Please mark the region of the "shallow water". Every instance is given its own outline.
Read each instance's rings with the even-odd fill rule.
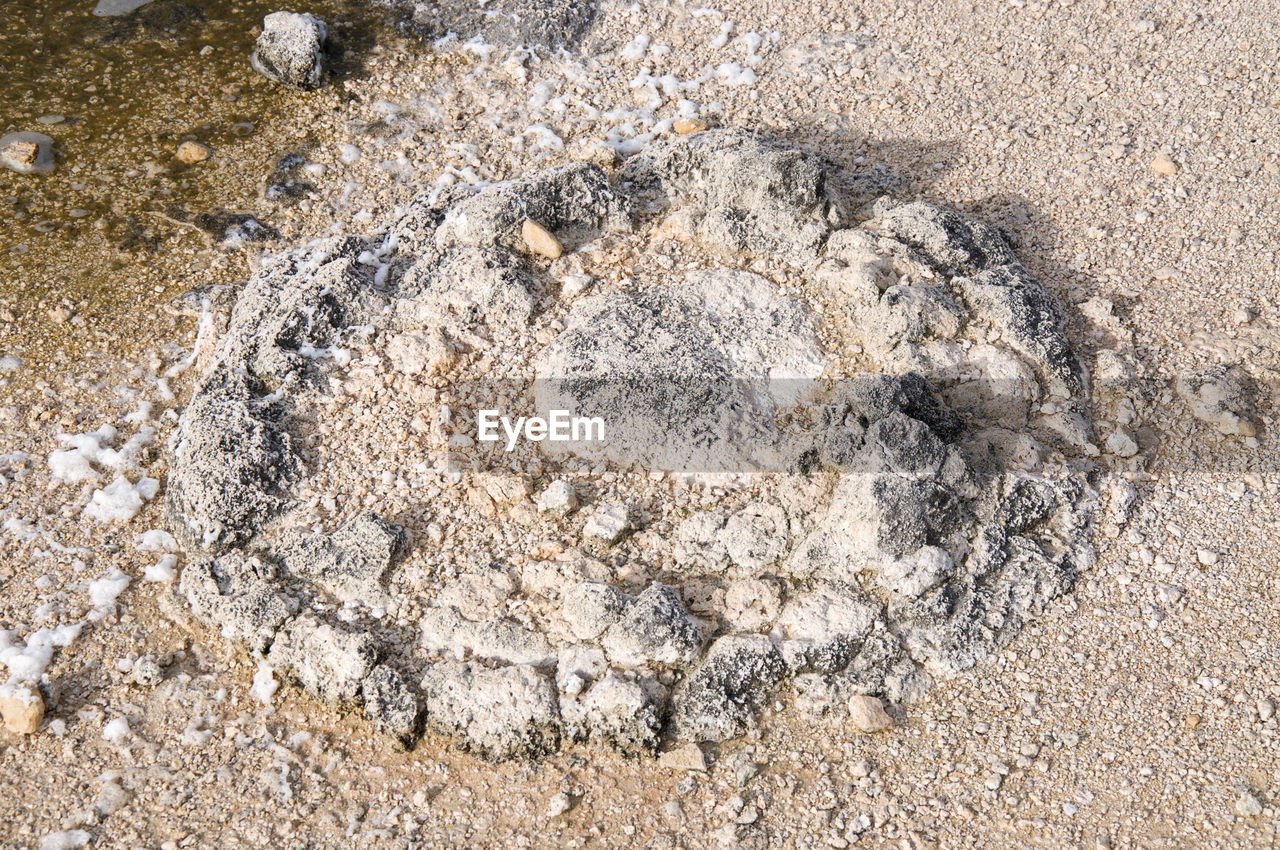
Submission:
[[[203,247],[200,233],[174,223],[217,211],[251,209],[257,200],[259,183],[290,136],[305,133],[306,127],[280,127],[280,117],[340,95],[342,78],[359,72],[358,57],[377,35],[365,3],[350,0],[319,0],[304,7],[330,21],[332,74],[327,93],[303,93],[269,82],[251,70],[248,59],[264,15],[283,7],[279,0],[154,0],[126,14],[109,17],[94,14],[96,0],[20,0],[6,3],[0,26],[0,133],[33,129],[53,137],[57,165],[50,175],[23,175],[0,169],[0,331],[0,356],[17,355],[33,363],[75,356],[97,334],[96,347],[105,348],[121,322],[190,286],[178,261]],[[185,166],[173,156],[183,140],[196,140],[213,151],[209,161]]]

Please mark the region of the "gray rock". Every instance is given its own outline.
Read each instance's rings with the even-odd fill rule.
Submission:
[[[794,672],[812,671],[820,673],[836,673],[847,667],[858,652],[880,613],[880,606],[851,588],[833,584],[819,584],[813,591],[790,600],[779,615],[778,626],[782,637],[781,652],[789,669]]]
[[[1256,436],[1257,431],[1253,384],[1241,368],[1219,365],[1179,375],[1176,386],[1177,391],[1195,417],[1214,426],[1219,432],[1228,435],[1246,437]]]
[[[580,640],[592,640],[622,618],[632,599],[617,588],[602,582],[580,582],[565,592],[562,607],[562,615],[574,637]]]
[[[345,706],[358,704],[362,684],[377,660],[378,649],[368,634],[348,632],[321,621],[311,614],[304,613],[290,621],[279,631],[267,657],[267,662],[289,679],[295,681],[309,693],[328,703]]]
[[[527,322],[533,312],[535,284],[510,253],[502,249],[465,247],[444,252],[440,257],[416,262],[408,268],[400,282],[401,298],[395,306],[396,327],[413,329],[445,326],[455,335],[482,325],[517,327]]]
[[[554,661],[555,654],[546,636],[506,617],[497,617],[475,622],[463,618],[454,608],[429,608],[424,614],[419,624],[422,645],[428,650],[444,653],[469,653],[478,658],[511,664],[545,665]]]
[[[577,504],[576,492],[572,485],[563,480],[554,480],[539,495],[537,504],[539,511],[557,516],[564,516],[576,508]]]
[[[623,666],[641,666],[654,663],[680,667],[687,666],[695,660],[703,643],[703,633],[701,628],[686,611],[677,594],[669,587],[654,583],[635,598],[622,617],[605,631],[600,640],[601,645],[613,663]]]
[[[696,219],[692,227],[701,241],[726,252],[778,257],[799,265],[815,259],[830,229],[842,226],[849,217],[843,199],[833,190],[822,162],[794,148],[786,148],[754,133],[733,129],[714,129],[699,133],[674,137],[649,145],[625,165],[622,178],[672,207],[687,205]]]
[[[265,383],[269,390],[276,390],[299,377],[313,362],[318,353],[340,343],[342,330],[369,322],[380,313],[384,302],[372,288],[374,268],[358,260],[370,245],[363,239],[347,237],[317,241],[295,250],[267,257],[244,287],[231,314],[228,327],[217,349],[215,363],[234,371],[244,371]]]
[[[589,740],[607,743],[622,754],[631,756],[655,753],[660,740],[664,689],[653,679],[634,679],[611,673],[596,681],[581,699],[561,699],[566,736],[575,740]]]
[[[782,559],[790,547],[790,524],[785,510],[780,505],[765,503],[755,503],[746,507],[729,517],[720,535],[726,551],[733,563],[750,571],[756,572]]]
[[[54,169],[53,139],[45,134],[27,131],[19,131],[0,136],[0,166],[18,173],[29,174],[50,172]]]
[[[919,251],[928,262],[949,275],[972,275],[992,267],[1016,263],[1016,258],[998,231],[985,223],[966,217],[956,212],[921,202],[912,202],[891,209],[879,217],[879,225],[897,240]]]
[[[193,561],[184,568],[179,583],[179,591],[186,599],[195,613],[218,628],[223,637],[243,645],[252,653],[264,652],[271,646],[278,632],[297,609],[297,600],[280,592],[274,569],[260,560],[237,552],[231,552],[213,561]]]
[[[583,527],[583,537],[610,546],[619,543],[632,529],[629,512],[626,505],[614,503],[599,506],[588,518]]]
[[[199,383],[179,420],[173,460],[167,484],[167,507],[171,525],[189,548],[199,551],[237,544],[250,539],[262,525],[276,516],[285,504],[283,487],[300,469],[289,437],[280,426],[278,409],[255,395],[249,377],[218,369]]]
[[[457,739],[465,749],[489,760],[498,761],[514,758],[539,758],[556,751],[559,746],[561,726],[554,690],[548,679],[532,667],[521,665],[490,669],[476,663],[442,662],[429,668],[421,683],[426,698],[428,726]]]
[[[381,604],[386,596],[383,585],[384,576],[403,553],[406,543],[404,528],[385,521],[375,513],[367,512],[348,521],[331,534],[292,531],[284,535],[276,548],[276,555],[291,573],[314,581],[342,602],[357,602],[367,605]]]
[[[545,170],[528,176],[491,185],[451,208],[436,231],[436,242],[442,250],[454,247],[489,248],[497,246],[517,252],[524,246],[519,232],[524,220],[530,220],[553,233],[566,245],[588,241],[606,231],[624,231],[631,228],[626,198],[614,190],[604,172],[597,166],[587,163],[577,163]]]
[[[1084,390],[1084,370],[1065,337],[1065,316],[1055,298],[1021,265],[1015,262],[986,268],[971,277],[958,279],[955,283],[973,310],[1000,330],[1005,341],[1031,361],[1046,379],[1051,393],[1064,398],[1080,397]]]
[[[251,66],[268,79],[303,88],[317,88],[324,82],[324,48],[328,33],[325,23],[313,14],[280,11],[266,15],[263,20],[263,29],[256,42],[256,48],[251,57]]]
[[[421,733],[422,709],[419,700],[396,670],[383,664],[377,664],[361,682],[361,691],[365,715],[379,730],[395,739],[407,748],[411,748],[416,742]]]
[[[651,286],[632,293],[611,292],[575,301],[562,332],[536,359],[535,403],[539,412],[566,408],[581,416],[599,416],[610,425],[604,441],[579,440],[547,445],[588,457],[666,470],[697,471],[739,471],[780,466],[775,411],[793,403],[821,373],[825,362],[808,309],[763,278],[748,272],[721,270],[688,273],[681,282]]]
[[[598,4],[595,0],[495,0],[481,4],[459,0],[444,0],[431,10],[440,16],[435,22],[437,30],[451,30],[469,38],[478,36],[487,43],[512,47],[522,46],[553,49],[574,47],[590,30],[596,17]],[[428,23],[418,13],[414,17],[420,23]]]
[[[681,739],[698,742],[726,740],[743,735],[753,724],[756,713],[786,674],[786,666],[780,653],[768,637],[756,635],[728,635],[719,638],[713,643],[697,668],[673,693],[671,727]]]

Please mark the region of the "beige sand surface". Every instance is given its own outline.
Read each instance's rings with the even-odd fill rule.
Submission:
[[[1080,586],[999,655],[904,708],[900,727],[868,737],[841,720],[767,712],[759,733],[706,751],[705,772],[574,749],[539,764],[484,765],[429,737],[411,754],[397,753],[365,725],[281,687],[268,711],[249,694],[255,666],[187,616],[167,584],[140,578],[158,555],[136,551],[138,535],[163,523],[158,499],[127,525],[101,528],[80,516],[81,490],[52,482],[45,461],[56,435],[119,421],[142,397],[179,410],[187,372],[170,379],[176,398],[164,401],[154,381],[192,346],[195,323],[161,318],[160,302],[118,309],[129,339],[112,338],[112,316],[96,324],[98,360],[62,361],[30,331],[35,304],[7,301],[6,351],[28,361],[1,386],[0,452],[28,451],[31,462],[5,461],[0,516],[30,519],[44,531],[0,536],[0,626],[29,628],[81,619],[93,608],[85,585],[117,567],[134,578],[115,605],[52,659],[46,721],[35,735],[0,735],[0,845],[35,848],[51,833],[84,829],[93,847],[377,846],[654,847],[1038,846],[1059,847],[1274,846],[1280,761],[1277,745],[1280,489],[1273,402],[1280,380],[1280,147],[1279,4],[1066,2],[777,5],[745,1],[695,15],[693,5],[608,4],[584,47],[599,55],[517,63],[390,39],[368,59],[367,74],[287,105],[273,130],[281,152],[302,147],[323,169],[314,198],[270,214],[289,242],[372,220],[444,173],[492,181],[568,158],[600,156],[600,143],[625,123],[603,113],[641,108],[647,95],[630,84],[644,67],[685,80],[752,53],[741,34],[764,34],[753,84],[729,86],[712,78],[689,96],[715,124],[757,128],[871,173],[884,192],[949,204],[1002,226],[1022,258],[1069,308],[1073,343],[1086,354],[1096,347],[1074,305],[1105,296],[1131,332],[1141,371],[1131,390],[1141,451],[1128,470],[1141,498],[1123,530],[1100,523],[1098,565]],[[1269,396],[1257,448],[1193,421],[1171,388],[1178,371],[1212,362],[1245,363]],[[178,227],[166,234],[155,267],[185,272],[156,282],[166,295],[200,284],[234,282],[245,263]],[[116,661],[149,654],[163,661],[160,685],[136,685]],[[641,32],[671,51],[638,61],[614,55]],[[709,47],[724,21],[734,24],[725,47]],[[128,732],[107,741],[103,728],[125,717]],[[117,274],[150,284],[149,272],[125,265]],[[343,163],[340,144],[360,148],[359,162]],[[537,122],[563,142],[523,132]],[[164,477],[159,450],[148,474]],[[80,334],[72,318],[55,333]],[[656,115],[675,115],[667,97]]]

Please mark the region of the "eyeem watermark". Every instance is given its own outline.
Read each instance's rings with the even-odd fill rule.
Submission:
[[[605,441],[605,421],[600,417],[572,416],[569,410],[559,409],[550,410],[545,418],[541,416],[517,417],[514,423],[497,409],[480,409],[477,414],[477,440],[484,442],[499,442],[505,434],[505,451],[512,452],[520,439],[536,442],[545,441],[562,442]]]

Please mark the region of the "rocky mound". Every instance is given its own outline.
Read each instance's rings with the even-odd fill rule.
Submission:
[[[166,498],[173,528],[189,551],[180,589],[198,615],[320,699],[362,710],[375,725],[410,746],[426,727],[489,759],[540,756],[572,741],[601,741],[628,753],[652,752],[665,737],[714,742],[744,734],[775,695],[789,689],[800,709],[841,711],[854,696],[908,701],[935,675],[949,676],[979,662],[1060,594],[1091,564],[1086,375],[1064,335],[1064,313],[993,228],[940,207],[882,199],[860,208],[825,162],[747,132],[717,129],[652,144],[612,175],[592,164],[573,164],[465,194],[411,203],[373,236],[320,240],[265,262],[239,295],[180,422]],[[486,443],[477,430],[482,407],[519,415],[563,407],[597,416],[610,428],[604,441]]]

